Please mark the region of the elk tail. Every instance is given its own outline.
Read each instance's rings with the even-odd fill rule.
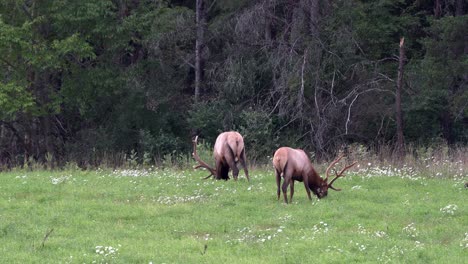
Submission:
[[[283,169],[281,173],[281,177],[283,177],[285,172],[286,172],[288,165],[288,161],[286,161],[286,162]]]
[[[230,153],[232,156],[232,157],[236,163],[238,160],[237,155],[234,151],[232,147],[228,144],[228,148]],[[236,144],[238,144],[237,141]]]
[[[239,157],[238,156],[240,155],[236,155],[238,154],[237,152],[236,154],[234,161],[237,162],[239,161]],[[240,149],[239,148],[239,140],[236,140],[236,150]]]
[[[239,159],[239,155],[241,154],[237,153],[234,155],[235,161],[237,163]],[[239,142],[240,141],[236,140],[236,150],[240,149],[239,148]]]
[[[242,142],[238,142],[240,141],[236,139],[235,141],[228,141],[227,144],[233,159],[236,163],[238,162],[241,154],[242,154],[240,150],[244,148],[243,147]]]

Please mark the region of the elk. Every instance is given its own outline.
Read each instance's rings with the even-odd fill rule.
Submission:
[[[335,171],[336,177],[328,183],[329,173],[332,167],[342,159],[343,155],[342,155],[337,158],[330,164],[326,170],[326,178],[323,180],[315,170],[306,154],[303,150],[286,147],[280,147],[275,153],[273,159],[273,165],[275,169],[277,188],[277,193],[278,201],[280,198],[280,191],[281,177],[283,177],[284,181],[282,185],[282,189],[285,203],[288,203],[287,194],[287,189],[290,184],[290,201],[292,201],[294,190],[294,181],[304,182],[304,184],[309,200],[312,200],[310,192],[311,191],[319,198],[327,196],[329,188],[338,191],[342,191],[332,185],[338,178],[342,177],[344,172],[356,164],[356,162],[344,167],[339,173]]]
[[[206,163],[198,156],[196,147],[197,145],[198,136],[195,137],[193,141],[193,150],[192,157],[200,164],[194,167],[196,168],[205,168],[211,173],[205,179],[214,176],[215,179],[220,179],[229,180],[229,171],[231,168],[234,179],[237,180],[239,171],[237,167],[237,163],[240,162],[244,170],[245,175],[248,181],[249,181],[248,169],[246,163],[246,156],[243,138],[240,133],[233,131],[229,132],[224,132],[219,135],[216,140],[213,153],[215,161],[215,167],[213,168]]]

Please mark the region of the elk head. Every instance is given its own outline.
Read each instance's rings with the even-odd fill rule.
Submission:
[[[342,189],[333,187],[332,185],[338,178],[343,177],[343,173],[350,168],[357,164],[357,162],[355,162],[349,165],[344,167],[339,173],[335,170],[335,178],[333,178],[328,184],[329,173],[333,166],[341,160],[344,156],[345,155],[341,155],[330,164],[327,168],[326,173],[326,177],[322,182],[321,186],[317,189],[316,193],[314,192],[317,196],[319,198],[325,197],[328,193],[328,189],[331,189],[337,191],[342,191],[340,190]]]
[[[213,176],[217,179],[229,180],[228,172],[232,170],[234,179],[237,180],[239,171],[237,167],[237,163],[240,162],[244,170],[247,180],[249,180],[244,143],[242,136],[237,132],[231,131],[222,133],[217,137],[214,148],[214,156],[216,164],[214,168],[210,166],[199,157],[196,150],[198,136],[195,137],[193,141],[193,150],[192,157],[200,164],[194,167],[196,168],[206,168],[211,174],[203,179],[206,179]]]
[[[344,167],[340,172],[335,171],[336,177],[334,178],[328,183],[330,171],[334,166],[337,163],[342,159],[343,155],[334,160],[328,167],[326,171],[326,178],[323,180],[315,170],[306,154],[303,150],[286,147],[282,147],[277,150],[273,158],[273,164],[275,168],[277,187],[277,192],[278,200],[280,197],[280,190],[281,178],[285,179],[281,188],[282,189],[285,203],[288,203],[287,194],[287,189],[290,185],[290,199],[291,201],[294,193],[294,181],[304,182],[304,184],[309,199],[311,200],[310,190],[319,198],[327,196],[329,188],[338,191],[342,190],[333,187],[333,184],[338,178],[343,177],[343,173],[348,169],[355,165],[357,162]]]

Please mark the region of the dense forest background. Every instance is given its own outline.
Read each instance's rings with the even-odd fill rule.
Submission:
[[[200,133],[208,145],[213,143],[219,132],[234,129],[245,136],[248,158],[261,162],[278,147],[285,145],[304,148],[320,157],[325,157],[345,145],[353,143],[377,150],[383,146],[394,146],[396,141],[396,96],[399,58],[404,62],[401,102],[405,145],[425,146],[442,142],[450,146],[468,143],[468,4],[463,0],[258,0],[79,0],[0,0],[0,163],[2,167],[20,166],[32,161],[58,167],[72,161],[81,166],[98,166],[104,162],[117,166],[127,159],[149,163],[189,158],[192,134]],[[404,37],[405,57],[399,57],[399,42]]]

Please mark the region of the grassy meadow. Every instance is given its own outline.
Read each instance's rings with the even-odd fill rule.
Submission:
[[[337,181],[334,186],[344,189],[340,193],[330,190],[327,198],[310,202],[307,198],[302,183],[297,183],[293,203],[288,205],[276,200],[276,186],[272,167],[251,169],[251,182],[247,182],[241,170],[239,181],[200,180],[207,172],[188,169],[89,170],[37,171],[16,170],[0,173],[0,263],[307,263],[468,263],[468,190],[463,186],[468,177],[462,163],[450,163],[450,175],[445,175],[430,168],[423,171],[409,167],[397,168],[362,164]]]

